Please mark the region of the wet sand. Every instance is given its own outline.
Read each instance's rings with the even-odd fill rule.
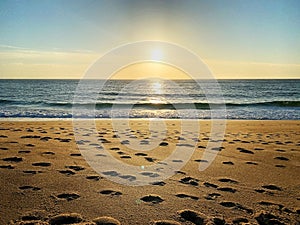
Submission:
[[[121,162],[132,165],[147,166],[160,162],[171,153],[181,140],[189,138],[187,133],[180,133],[180,120],[167,120],[167,134],[157,148],[151,151],[133,150],[128,147],[128,143],[138,139],[145,147],[150,144],[148,122],[143,120],[131,120],[129,128],[124,134],[121,142],[117,130],[111,126],[110,120],[98,120],[97,125],[97,142],[75,140],[72,121],[0,121],[0,224],[149,224],[300,224],[300,121],[227,121],[226,132],[220,148],[210,150],[218,153],[212,164],[205,171],[199,171],[199,164],[208,162],[202,160],[202,155],[207,146],[210,133],[210,121],[200,121],[200,134],[197,138],[195,151],[187,164],[168,179],[145,186],[131,186],[114,183],[108,178],[118,177],[129,181],[135,179],[135,174],[123,175],[113,168],[99,175],[87,163],[78,147],[98,149],[100,154],[95,155],[95,160],[102,161],[104,149]],[[155,177],[161,175],[145,172],[143,176]],[[89,136],[92,131],[86,130],[85,136]],[[173,163],[180,163],[180,159],[176,159]]]

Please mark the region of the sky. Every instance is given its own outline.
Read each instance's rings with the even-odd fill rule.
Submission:
[[[250,1],[238,0],[150,0],[97,0],[42,0],[29,0],[25,1],[9,0],[0,0],[0,78],[5,79],[13,78],[66,79],[81,79],[88,68],[103,55],[118,46],[142,40],[159,40],[177,44],[192,51],[203,60],[218,79],[257,78],[267,79],[284,78],[300,78],[300,0],[254,0]],[[132,71],[148,71],[149,64],[145,64],[144,68],[140,65],[126,69],[126,73],[116,76],[121,79],[138,78]],[[176,73],[176,69],[163,66],[161,76],[168,78],[187,78],[183,74]]]

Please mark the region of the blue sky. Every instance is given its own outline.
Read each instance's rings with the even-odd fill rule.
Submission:
[[[300,78],[300,0],[262,0],[246,1],[238,0],[182,1],[160,0],[142,1],[124,0],[117,1],[61,0],[41,1],[37,0],[17,1],[12,0],[6,1],[1,0],[0,5],[0,78],[80,78],[85,70],[93,61],[104,53],[119,45],[135,41],[146,40],[162,40],[179,44],[195,52],[206,62],[218,78]]]

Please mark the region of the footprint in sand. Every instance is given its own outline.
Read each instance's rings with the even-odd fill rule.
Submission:
[[[70,224],[79,223],[83,221],[83,219],[81,215],[76,213],[71,213],[67,214],[61,214],[51,217],[49,220],[50,225],[57,225]]]
[[[103,190],[99,192],[100,194],[114,196],[120,196],[123,194],[119,191],[109,190]]]
[[[222,178],[218,180],[218,181],[226,183],[231,183],[235,184],[239,183],[235,180],[228,178]]]
[[[41,190],[41,188],[27,185],[23,186],[20,186],[19,189],[24,190],[29,190],[36,191]]]
[[[97,225],[121,225],[121,223],[117,220],[111,217],[103,216],[104,217],[99,217],[94,219],[93,222]]]
[[[71,153],[70,156],[79,157],[82,155],[79,153]]]
[[[195,196],[184,194],[185,193],[181,193],[174,195],[179,198],[189,198],[194,200],[198,200],[200,198]]]
[[[258,204],[264,206],[269,206],[267,207],[272,206],[278,207],[279,210],[281,210],[285,207],[281,204],[276,203],[265,201],[261,201],[259,202],[258,203]]]
[[[49,162],[35,162],[37,163],[32,163],[33,166],[46,167],[52,166],[51,165],[51,163]]]
[[[31,152],[30,150],[19,150],[18,153],[23,154],[27,154]]]
[[[135,153],[136,156],[147,156],[147,154],[145,153]]]
[[[192,222],[194,224],[204,224],[204,221],[208,218],[205,215],[199,212],[197,212],[193,210],[185,209],[186,210],[181,210],[177,212],[184,220]]]
[[[46,152],[41,153],[44,155],[55,155],[55,153],[50,151],[46,151]]]
[[[151,157],[144,157],[146,161],[151,162],[155,162],[156,159],[155,159]]]
[[[14,157],[9,157],[1,159],[4,161],[15,162],[17,162],[15,163],[23,161],[23,158],[22,157],[12,156]]]
[[[214,200],[222,195],[218,193],[209,193],[206,197],[205,195],[205,199],[210,200]]]
[[[56,196],[56,197],[60,199],[64,199],[68,201],[74,200],[79,198],[81,196],[75,193],[63,193]]]
[[[5,169],[13,169],[16,168],[12,165],[0,165],[0,168]]]
[[[211,188],[218,188],[218,185],[212,183],[206,182],[202,183],[204,184],[204,186]]]
[[[268,212],[260,212],[256,214],[254,218],[256,219],[258,223],[262,225],[267,224],[274,224],[279,225],[283,225],[285,224],[279,221],[282,221],[282,219]]]
[[[144,171],[146,172],[141,172],[140,174],[144,176],[153,177],[151,178],[155,177],[159,177],[160,175],[156,173],[150,172]]]
[[[5,151],[9,149],[5,147],[4,147],[0,147],[0,150],[4,150]]]
[[[132,158],[132,157],[128,155],[124,155],[119,158],[128,159]]]
[[[159,195],[148,195],[141,198],[141,200],[145,202],[150,202],[154,204],[156,204],[160,203],[164,201]]]
[[[285,161],[289,161],[289,159],[285,157],[281,156],[278,156],[273,159],[275,159]]]
[[[90,175],[86,176],[86,179],[91,180],[97,181],[101,179],[101,177],[97,175]]]
[[[65,167],[76,171],[80,171],[86,169],[82,166],[76,165],[70,165],[72,166],[67,166]]]
[[[24,170],[23,173],[28,174],[35,174],[42,173],[42,171],[34,170]]]
[[[279,187],[275,185],[271,184],[269,185],[263,185],[262,188],[269,189],[269,190],[273,190],[282,191],[282,188]]]
[[[159,182],[154,182],[150,184],[153,185],[158,186],[162,186],[166,185],[166,183],[162,181],[157,181]]]
[[[73,175],[76,173],[74,171],[70,170],[59,170],[59,173],[67,175]]]
[[[224,163],[222,164],[229,165],[234,165],[234,163],[230,161],[225,161],[221,163]]]
[[[188,184],[193,186],[197,186],[199,185],[198,181],[199,183],[199,180],[191,177],[186,177],[182,178],[179,182],[184,184]]]
[[[258,163],[249,161],[247,161],[246,164],[251,165],[258,165]]]
[[[30,147],[34,147],[36,145],[32,144],[27,144],[24,146]]]
[[[238,203],[236,203],[228,201],[222,201],[224,202],[220,202],[220,206],[221,205],[228,208],[232,208],[244,211],[250,214],[254,213],[253,212],[253,210],[243,206]]]
[[[237,190],[233,188],[229,187],[219,187],[221,188],[217,188],[217,190],[225,192],[235,193]]]

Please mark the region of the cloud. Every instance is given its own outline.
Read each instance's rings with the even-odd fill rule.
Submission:
[[[300,64],[285,64],[262,62],[246,62],[228,61],[208,60],[204,60],[217,78],[228,79],[233,78],[240,79],[238,78],[251,79],[265,79],[287,78],[285,79],[292,78],[300,78]]]
[[[51,51],[37,50],[18,47],[14,46],[4,45],[0,45],[0,78],[80,78],[84,72],[93,61],[99,57],[99,54],[92,52],[82,51],[78,50],[72,51]]]

